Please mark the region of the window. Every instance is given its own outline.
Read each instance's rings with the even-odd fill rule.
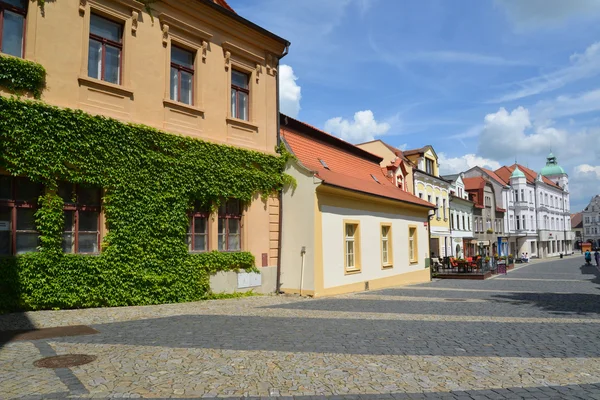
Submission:
[[[92,14],[90,18],[90,32],[89,43],[88,66],[88,76],[101,80],[116,84],[120,84],[121,76],[122,42],[122,25],[102,17]]]
[[[439,197],[436,197],[436,216],[439,220],[440,219],[440,215],[439,202]]]
[[[465,223],[465,218],[463,214],[462,219],[462,230],[466,230],[467,229]]]
[[[585,217],[585,223],[589,223],[590,221],[589,217]]]
[[[467,229],[470,230],[471,230],[471,225],[470,216],[467,216]]]
[[[544,197],[545,199],[545,203],[543,203],[547,206],[549,206],[548,196],[547,192],[544,196],[546,197]]]
[[[514,229],[514,224],[513,217],[511,214],[509,224],[509,228],[510,230]]]
[[[0,51],[1,53],[23,58],[25,30],[25,22],[28,0],[0,0]]]
[[[246,74],[232,69],[231,80],[231,113],[233,118],[237,118],[243,120],[249,120],[249,76]]]
[[[381,224],[381,239],[382,261],[382,267],[392,267],[393,262],[391,241],[392,241],[391,225],[387,224]]]
[[[231,199],[220,205],[218,215],[218,251],[239,251],[241,248],[241,225],[242,211],[241,202],[236,199]]]
[[[67,183],[60,183],[58,192],[64,203],[64,214],[65,222],[62,245],[64,253],[99,253],[100,234],[99,230],[100,222],[101,195],[100,189],[96,188],[89,188]]]
[[[414,263],[418,262],[418,258],[417,237],[417,228],[415,227],[409,227],[409,262]]]
[[[444,220],[447,220],[446,207],[446,199],[443,199],[442,201],[443,207],[442,205],[443,209],[443,214]]]
[[[422,200],[423,196],[423,193],[420,192],[419,194],[419,198],[421,198]]]
[[[434,164],[433,160],[426,158],[425,157],[425,162],[426,172],[429,174],[433,175],[434,173]]]
[[[533,203],[534,198],[534,194],[533,191],[530,190],[530,198],[529,202],[532,203]]]
[[[346,272],[353,272],[360,271],[360,249],[359,226],[358,222],[352,222],[348,221],[344,223],[344,238],[345,260],[345,268]]]
[[[527,230],[526,225],[526,216],[523,216],[522,218],[523,230]]]
[[[530,218],[530,228],[531,230],[535,230],[534,223],[534,218],[532,215]]]
[[[208,221],[209,211],[197,203],[196,203],[192,212],[190,215],[190,223],[188,229],[187,238],[188,252],[204,252],[208,250]]]
[[[492,224],[491,219],[488,218],[486,221],[486,230],[492,230]]]
[[[524,202],[526,201],[524,189],[521,189],[521,201]]]
[[[432,203],[431,199],[431,195],[428,195],[427,197],[427,201],[430,203]]]
[[[455,229],[455,225],[456,217],[453,213],[451,216],[451,228],[454,229]]]
[[[195,56],[193,52],[188,51],[175,46],[171,46],[170,93],[171,100],[191,105],[193,104],[194,62]]]
[[[522,229],[520,227],[520,216],[516,216],[516,229],[518,230]]]
[[[35,214],[37,203],[38,198],[42,193],[42,186],[24,178],[18,178],[7,176],[0,176],[0,255],[10,255],[19,254],[36,251],[39,244],[39,234],[36,229],[34,213]]]

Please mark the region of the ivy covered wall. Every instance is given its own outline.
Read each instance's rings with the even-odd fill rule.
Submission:
[[[247,252],[190,254],[185,243],[189,212],[194,202],[214,208],[226,198],[236,198],[249,203],[257,193],[266,198],[294,180],[283,172],[287,155],[280,157],[170,134],[146,126],[127,124],[100,116],[93,116],[77,110],[62,109],[39,102],[0,97],[0,168],[13,175],[25,176],[46,186],[46,193],[39,199],[36,223],[40,236],[41,246],[39,252],[0,259],[0,310],[136,305],[190,301],[205,298],[209,291],[209,275],[218,271],[255,269],[254,257]],[[61,245],[64,222],[62,198],[55,193],[59,180],[104,188],[103,206],[108,232],[102,243],[102,252],[98,256],[62,254]]]

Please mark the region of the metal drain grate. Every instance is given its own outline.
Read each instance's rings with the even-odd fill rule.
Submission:
[[[66,368],[73,367],[86,364],[96,360],[98,358],[94,355],[76,354],[67,354],[56,356],[43,358],[34,362],[34,366],[41,368],[50,368],[54,369],[59,368]]]

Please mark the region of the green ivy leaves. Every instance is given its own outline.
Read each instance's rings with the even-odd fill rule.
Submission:
[[[46,70],[39,64],[19,58],[0,55],[0,86],[3,86],[12,91],[24,91],[31,92],[35,97],[39,99],[45,86]]]
[[[41,252],[0,259],[0,310],[94,307],[153,304],[199,300],[210,295],[209,276],[219,271],[239,270],[256,271],[254,257],[248,252],[189,254],[185,242],[189,222],[187,214],[195,201],[214,209],[225,198],[237,198],[249,203],[259,195],[265,198],[295,181],[283,172],[289,155],[275,156],[165,133],[146,126],[126,124],[112,119],[87,114],[77,110],[62,109],[39,102],[0,97],[0,167],[15,175],[21,175],[46,185],[46,192],[39,200],[36,222],[41,238]],[[58,180],[104,188],[103,206],[108,232],[102,245],[103,252],[97,256],[63,254],[61,248],[64,221],[62,200],[55,192]]]

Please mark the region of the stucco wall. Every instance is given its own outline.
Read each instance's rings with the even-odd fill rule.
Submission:
[[[419,215],[408,211],[403,214],[402,206],[373,209],[367,203],[355,208],[347,207],[351,203],[342,201],[331,196],[318,194],[322,220],[323,260],[323,283],[325,289],[386,278],[392,278],[398,275],[423,270],[428,249],[427,240],[427,231],[424,225],[426,218],[426,210]],[[359,221],[360,226],[361,272],[354,274],[346,274],[344,263],[344,220],[349,220]],[[381,260],[380,223],[392,223],[393,268],[383,270]],[[408,254],[409,232],[409,225],[417,227],[417,240],[418,262],[411,265]]]
[[[297,166],[295,162],[289,162],[286,172],[295,178],[297,182],[296,190],[288,186],[283,192],[283,201],[282,249],[281,272],[281,290],[287,293],[299,293],[302,269],[302,256],[301,252],[303,245],[306,250],[304,261],[303,293],[312,294],[315,288],[314,269],[314,263],[315,251],[314,247],[315,233],[315,182],[311,173]]]

